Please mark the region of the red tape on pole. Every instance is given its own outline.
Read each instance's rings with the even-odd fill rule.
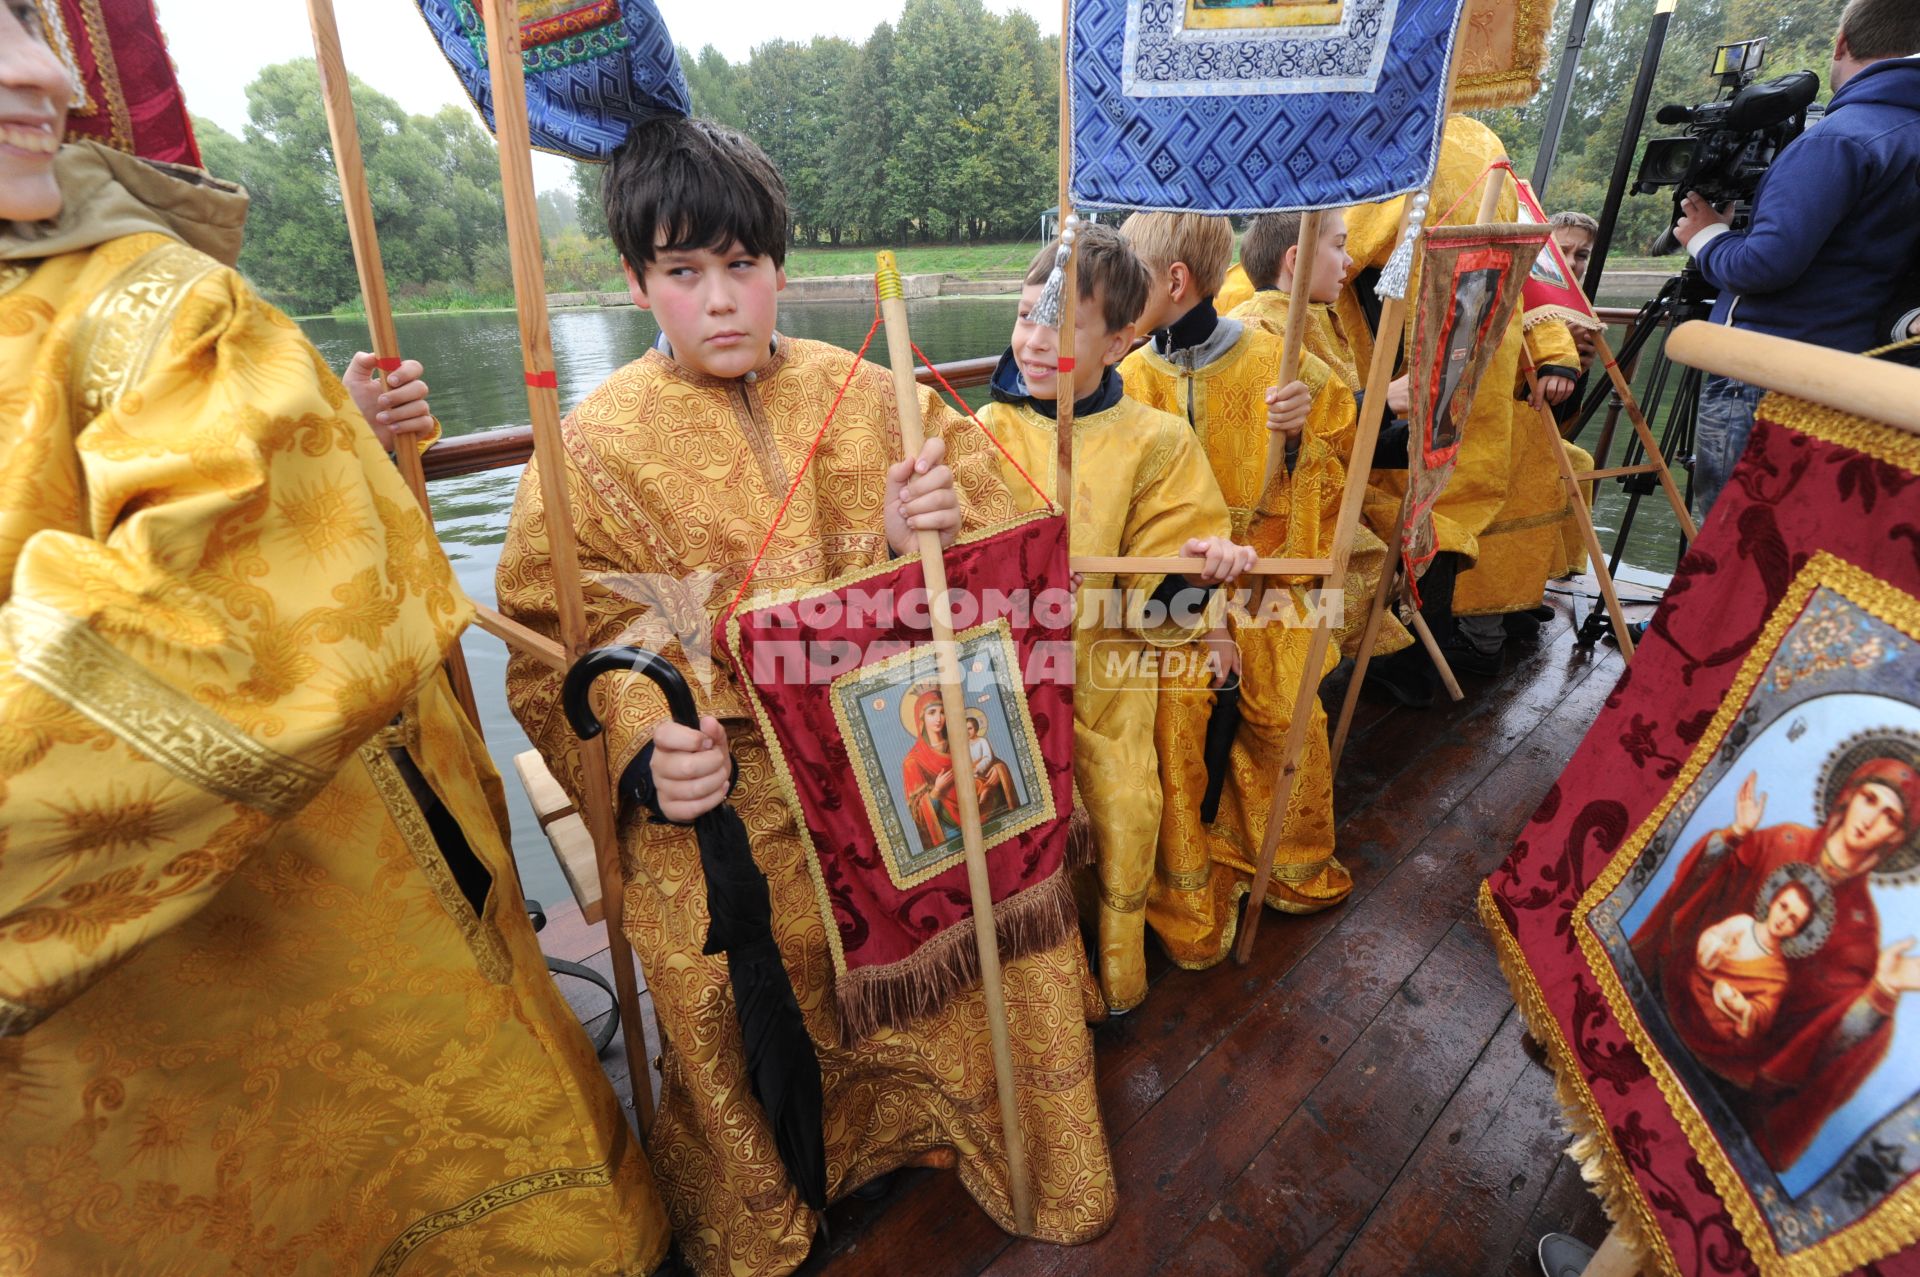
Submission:
[[[551,370],[540,372],[530,370],[525,373],[526,386],[542,388],[557,388],[557,382],[556,373]]]

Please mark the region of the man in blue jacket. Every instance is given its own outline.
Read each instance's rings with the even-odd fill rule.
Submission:
[[[1850,0],[1841,18],[1830,73],[1834,93],[1824,118],[1783,150],[1756,190],[1749,230],[1733,231],[1730,214],[1714,210],[1696,192],[1686,195],[1675,234],[1719,293],[1711,320],[1857,353],[1885,343],[1881,318],[1920,246],[1920,5],[1911,0]],[[1693,503],[1703,522],[1746,446],[1761,388],[1710,375],[1702,388],[1697,431]]]

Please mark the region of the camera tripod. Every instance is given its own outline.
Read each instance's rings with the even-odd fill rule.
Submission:
[[[1665,353],[1665,336],[1680,323],[1708,317],[1716,295],[1691,261],[1678,273],[1667,280],[1657,295],[1638,310],[1630,336],[1614,360],[1621,370],[1631,369],[1657,332],[1661,338],[1642,379],[1639,402],[1658,413],[1671,381],[1675,381],[1659,432],[1658,453],[1670,463],[1678,460],[1688,471],[1687,497],[1690,501],[1699,392],[1704,374],[1683,365],[1676,380],[1673,376],[1675,366]],[[1608,560],[1608,575],[1617,574],[1641,499],[1655,492],[1658,479],[1653,473],[1641,472],[1618,476],[1628,500]],[[1604,379],[1586,398],[1567,438],[1577,438],[1602,405],[1619,393]],[[1582,646],[1591,646],[1607,629],[1607,614],[1597,604],[1582,621],[1576,641]],[[1629,434],[1619,470],[1642,465],[1648,457],[1637,435]],[[1610,419],[1595,450],[1595,465],[1605,474],[1613,427]],[[1682,526],[1676,565],[1687,549],[1687,530]]]

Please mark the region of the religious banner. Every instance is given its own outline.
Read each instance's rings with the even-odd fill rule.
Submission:
[[[1425,186],[1433,170],[1446,109],[1447,68],[1462,0],[1073,0],[1069,61],[1072,97],[1071,196],[1082,207],[1148,208],[1226,214],[1336,207],[1380,200]]]
[[[1553,16],[1553,0],[1467,0],[1459,49],[1460,64],[1452,99],[1452,110],[1469,111],[1524,106],[1539,92]]]
[[[1521,298],[1527,267],[1536,259],[1546,235],[1544,226],[1510,225],[1428,227],[1408,355],[1410,407],[1409,492],[1400,545],[1411,580],[1436,553],[1431,513],[1452,472],[1471,402]]]
[[[851,1039],[925,1015],[980,979],[956,787],[971,784],[977,797],[1002,955],[1021,956],[1056,944],[1074,932],[1074,906],[1064,870],[1071,795],[1073,634],[1063,518],[1041,514],[954,544],[944,555],[966,702],[968,756],[951,757],[929,628],[926,578],[918,557],[898,560],[801,595],[782,596],[731,616],[721,637],[770,749],[783,792],[812,849],[808,861],[827,931],[843,1032]]]
[[[610,159],[636,120],[661,113],[690,115],[691,100],[672,39],[651,0],[518,0],[526,99],[532,147],[582,161],[603,162]],[[494,122],[485,29],[474,0],[417,0],[419,9],[464,88],[492,131]]]
[[[188,113],[151,0],[34,0],[46,41],[63,64],[73,87],[65,129],[67,141],[90,139],[144,159],[203,167]]]
[[[1920,437],[1774,394],[1764,401],[1744,458],[1673,582],[1620,687],[1502,867],[1481,890],[1481,911],[1534,1036],[1548,1047],[1584,1166],[1650,1271],[1826,1277],[1874,1264],[1883,1273],[1920,1271],[1920,843],[1920,522]]]
[[[1532,268],[1523,290],[1523,326],[1528,329],[1548,320],[1558,320],[1570,326],[1598,331],[1606,326],[1598,317],[1558,246],[1550,234]],[[1517,178],[1518,221],[1531,225],[1547,226],[1547,219],[1529,182]]]

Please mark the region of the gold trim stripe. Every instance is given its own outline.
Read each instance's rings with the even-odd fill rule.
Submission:
[[[610,1186],[613,1180],[611,1163],[589,1168],[557,1168],[516,1178],[488,1189],[448,1209],[422,1217],[393,1239],[370,1271],[370,1277],[394,1277],[413,1254],[438,1234],[473,1223],[491,1213],[549,1192]]]
[[[1687,1089],[1645,1029],[1591,919],[1642,856],[1658,829],[1714,756],[1784,640],[1818,588],[1827,588],[1920,642],[1920,605],[1907,593],[1831,553],[1822,550],[1811,557],[1785,593],[1727,691],[1720,708],[1658,805],[1647,815],[1574,907],[1572,918],[1579,945],[1617,1023],[1641,1057],[1699,1159],[1762,1277],[1838,1277],[1911,1245],[1920,1235],[1920,1179],[1911,1179],[1852,1224],[1790,1255],[1781,1252],[1766,1218]],[[1846,426],[1854,420],[1834,413],[1830,426]]]
[[[1757,419],[1862,453],[1913,474],[1920,473],[1920,435],[1882,425],[1833,409],[1775,392],[1764,396],[1756,412]]]
[[[1478,534],[1480,539],[1523,531],[1559,523],[1572,515],[1572,507],[1570,501],[1556,509],[1492,524]]]
[[[197,283],[221,267],[214,260],[178,242],[167,241],[136,260],[117,275],[88,306],[77,326],[71,362],[71,393],[76,431],[107,410],[143,376],[160,342],[167,336],[173,311]]]
[[[37,601],[17,597],[0,605],[0,636],[14,648],[17,673],[190,784],[283,820],[296,813],[332,780],[332,773],[265,747],[189,697],[136,664],[77,619]]]
[[[397,829],[445,914],[455,924],[484,977],[494,984],[505,984],[512,974],[512,964],[504,943],[495,928],[476,913],[448,867],[438,842],[421,811],[420,803],[386,748],[374,742],[362,746],[358,754]],[[489,909],[499,899],[497,890],[488,896]]]

